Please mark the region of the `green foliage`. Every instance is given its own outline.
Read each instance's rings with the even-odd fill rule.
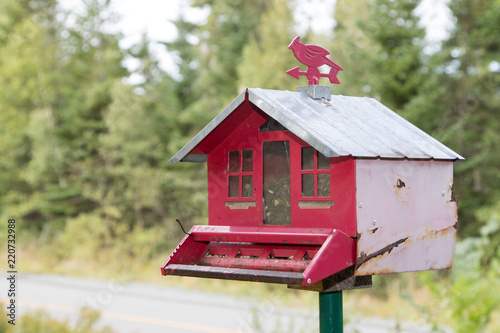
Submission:
[[[500,248],[498,244],[500,237],[500,227],[499,208],[498,204],[494,207],[481,209],[478,213],[478,219],[485,222],[484,226],[480,228],[479,236],[467,238],[457,243],[452,271],[446,277],[436,272],[424,272],[419,274],[421,282],[429,289],[433,298],[426,304],[418,304],[408,295],[402,296],[407,300],[423,314],[428,322],[432,324],[435,330],[439,331],[442,326],[451,326],[455,332],[483,332],[490,331],[492,319],[497,315],[500,307],[500,295],[495,291],[500,289]]]
[[[182,79],[176,83],[173,89],[180,104],[180,110],[184,109],[198,97],[194,85],[197,79],[199,70],[199,60],[197,57],[197,51],[195,46],[187,40],[190,38],[194,38],[199,27],[194,23],[187,21],[182,12],[180,17],[173,22],[177,28],[178,34],[177,39],[172,42],[164,43],[169,51],[176,56],[176,64]]]
[[[135,257],[147,262],[159,252],[168,252],[167,246],[170,238],[164,225],[147,228],[136,226],[131,229],[120,220],[121,212],[112,207],[97,213],[81,214],[74,218],[67,221],[65,229],[54,242],[56,246],[53,254],[60,260],[78,260],[85,261],[91,259],[99,264],[106,264],[110,257],[122,261],[133,260]]]
[[[204,57],[201,62],[202,68],[206,68],[206,71],[202,71],[200,75],[203,75],[202,82],[211,84],[205,87],[208,91],[212,90],[220,95],[227,96],[234,96],[237,92],[234,84],[237,79],[237,68],[241,61],[243,47],[248,43],[251,36],[260,23],[262,14],[268,9],[269,2],[261,0],[251,2],[235,0],[217,0],[207,1],[201,0],[195,2],[195,5],[202,6],[210,3],[211,13],[205,26],[201,28],[207,31],[207,37],[202,39],[209,48],[209,52],[205,52]]]
[[[7,122],[18,125],[10,128],[6,134],[15,139],[6,140],[10,163],[3,164],[1,169],[7,176],[0,176],[7,183],[0,190],[12,189],[6,194],[5,199],[9,212],[22,213],[22,217],[39,230],[41,225],[49,221],[63,224],[66,218],[92,209],[96,204],[83,196],[79,170],[77,166],[94,157],[97,143],[96,134],[102,131],[102,110],[110,103],[109,90],[114,79],[126,74],[120,63],[123,57],[116,37],[102,32],[103,19],[100,15],[107,9],[108,4],[95,1],[86,2],[88,12],[81,16],[75,16],[76,23],[69,28],[56,19],[58,11],[55,1],[34,2],[20,4],[18,9],[24,13],[9,29],[11,33],[5,41],[0,68],[3,74],[0,85],[5,93],[0,99],[0,105],[6,110]]]
[[[195,102],[192,107],[198,110],[197,115],[208,114],[212,117],[217,113],[239,93],[237,89],[238,75],[238,67],[242,60],[244,47],[255,33],[263,14],[269,9],[269,1],[263,0],[253,1],[227,0],[198,0],[192,5],[199,7],[209,6],[211,11],[206,24],[202,25],[198,31],[197,37],[199,38],[198,50],[199,76],[195,85],[196,91],[195,96],[199,96],[199,101]]]
[[[295,34],[291,1],[196,0],[191,3],[195,8],[209,7],[210,13],[205,23],[190,22],[186,12],[173,22],[178,30],[178,38],[164,45],[175,57],[179,75],[174,79],[160,69],[157,60],[149,51],[147,37],[126,51],[119,48],[120,35],[109,32],[115,16],[106,0],[84,0],[84,9],[79,14],[62,12],[55,0],[14,1],[4,0],[0,4],[0,152],[0,218],[15,217],[37,243],[53,245],[49,252],[60,262],[69,261],[104,263],[112,258],[151,260],[159,253],[168,253],[182,235],[174,220],[178,217],[186,227],[206,223],[207,213],[206,167],[201,164],[168,165],[168,160],[245,87],[292,90],[299,83],[283,72],[298,64],[287,46]],[[337,25],[330,35],[322,36],[302,36],[303,42],[321,44],[332,51],[331,58],[346,69],[338,75],[343,84],[334,87],[337,94],[373,96],[468,159],[455,166],[455,194],[459,195],[460,239],[454,268],[450,276],[423,274],[422,281],[434,294],[433,307],[417,304],[430,321],[437,322],[436,310],[459,332],[486,330],[499,303],[495,290],[499,288],[500,204],[500,179],[498,175],[500,135],[500,103],[498,66],[500,7],[499,0],[451,0],[449,6],[455,18],[452,34],[434,54],[425,53],[425,33],[414,11],[421,1],[364,0],[353,1],[337,0],[335,15]],[[121,65],[125,58],[134,58],[139,65],[131,73]],[[142,80],[134,86],[124,84],[122,79],[131,75]],[[50,321],[40,314],[32,323]]]
[[[27,332],[34,333],[111,333],[115,332],[108,327],[106,327],[99,329],[95,327],[100,317],[99,312],[86,308],[81,308],[78,319],[74,325],[70,324],[67,320],[63,321],[59,321],[54,319],[46,312],[40,310],[33,313],[26,314],[17,319],[15,326],[7,324],[5,319],[0,324],[0,332],[5,333]],[[6,317],[5,308],[2,303],[0,314],[4,318]]]
[[[498,89],[500,85],[500,76],[488,68],[493,61],[498,59],[499,42],[497,37],[500,32],[498,24],[500,19],[499,2],[495,0],[466,1],[456,0],[450,2],[450,7],[456,19],[456,25],[452,35],[445,44],[441,53],[435,56],[443,62],[437,68],[440,85],[446,87],[446,93],[436,97],[432,102],[440,106],[440,118],[435,117],[435,129],[440,132],[444,142],[458,151],[469,160],[456,167],[457,192],[460,196],[460,214],[464,222],[464,232],[468,235],[477,235],[476,214],[477,208],[493,205],[498,198],[498,190],[500,186],[500,179],[496,170],[500,164],[500,155],[497,148],[500,143],[500,116],[498,112],[500,105],[500,95]]]
[[[446,280],[436,277],[436,273],[426,272],[421,274],[422,281],[430,290],[435,298],[432,303],[432,307],[424,306],[435,324],[443,321],[443,317],[456,332],[485,332],[493,317],[500,307],[500,295],[493,291],[500,290],[500,249],[496,247],[497,252],[494,259],[490,260],[487,266],[480,265],[485,255],[490,250],[492,245],[490,239],[491,234],[500,230],[500,225],[497,220],[494,226],[490,223],[481,229],[481,236],[467,239],[457,244],[456,254],[454,260],[454,267],[451,278]]]
[[[294,67],[298,65],[296,60],[285,46],[289,44],[295,35],[292,30],[293,19],[291,9],[288,0],[276,0],[268,2],[269,9],[263,14],[259,25],[256,29],[254,35],[250,36],[248,43],[244,46],[242,61],[238,66],[239,90],[249,87],[264,87],[267,89],[284,89],[293,90],[293,86],[297,83],[289,79],[283,75],[279,75]],[[275,31],[280,31],[279,35]]]
[[[383,0],[366,0],[361,3],[345,2],[340,1],[337,6],[336,17],[338,22],[335,32],[335,42],[340,44],[343,56],[339,58],[339,62],[344,68],[342,85],[340,89],[350,94],[367,94],[380,100],[391,109],[399,111],[418,94],[418,88],[427,77],[422,73],[423,65],[422,60],[424,29],[418,25],[418,17],[413,13],[420,1],[412,0],[399,1]],[[336,46],[331,47],[335,50]]]

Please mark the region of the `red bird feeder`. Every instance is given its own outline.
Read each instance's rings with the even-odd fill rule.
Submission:
[[[311,85],[297,88],[297,92],[247,88],[175,155],[169,162],[207,162],[209,211],[208,225],[193,227],[161,267],[162,274],[286,284],[293,288],[327,292],[372,286],[370,275],[451,268],[457,225],[457,202],[453,190],[453,162],[463,158],[372,98],[331,95],[331,86],[317,86],[319,77],[327,75],[332,83],[337,83],[336,74],[342,68],[326,57],[330,53],[319,46],[303,45],[297,36],[289,47],[297,58],[309,68],[305,73],[293,68],[291,76],[306,75]],[[318,66],[332,66],[331,74],[319,74]]]

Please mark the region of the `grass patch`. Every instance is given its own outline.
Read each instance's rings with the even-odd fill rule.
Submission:
[[[7,324],[3,319],[0,323],[0,332],[7,333],[27,332],[34,333],[117,333],[108,327],[97,328],[97,323],[100,317],[100,313],[96,311],[82,306],[76,323],[72,324],[67,320],[57,320],[51,317],[46,311],[40,310],[26,314],[25,314],[18,319],[16,319],[16,325]],[[0,315],[2,318],[6,318],[5,305],[1,304]]]

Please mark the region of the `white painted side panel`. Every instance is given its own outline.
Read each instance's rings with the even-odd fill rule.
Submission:
[[[356,275],[367,275],[451,268],[456,236],[457,204],[452,196],[453,172],[453,163],[441,161],[375,160],[358,160],[356,165],[357,207],[357,227],[358,237]]]

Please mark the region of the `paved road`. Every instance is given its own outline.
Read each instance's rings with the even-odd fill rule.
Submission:
[[[76,278],[53,275],[18,275],[18,300],[19,308],[18,317],[26,312],[44,309],[57,319],[68,319],[72,322],[76,322],[80,308],[85,305],[101,311],[100,326],[108,325],[119,333],[194,332],[227,333],[242,333],[259,332],[258,327],[262,327],[265,332],[281,327],[279,331],[296,332],[310,332],[315,330],[318,321],[316,312],[278,308],[271,299],[259,303],[253,301],[225,295],[138,283],[121,283],[115,280],[108,281]]]
[[[150,333],[163,332],[188,333],[197,332],[220,333],[285,332],[318,332],[318,312],[305,309],[290,309],[278,307],[279,301],[271,297],[261,302],[224,295],[197,291],[193,291],[142,283],[121,283],[115,280],[108,281],[76,278],[53,275],[18,275],[18,317],[24,313],[44,309],[57,319],[66,319],[74,323],[82,306],[89,306],[100,311],[101,315],[99,326],[108,326],[120,333]],[[375,333],[394,332],[395,323],[373,319],[364,321],[354,320],[346,327],[345,332]],[[425,332],[427,331],[413,326],[400,332]]]

